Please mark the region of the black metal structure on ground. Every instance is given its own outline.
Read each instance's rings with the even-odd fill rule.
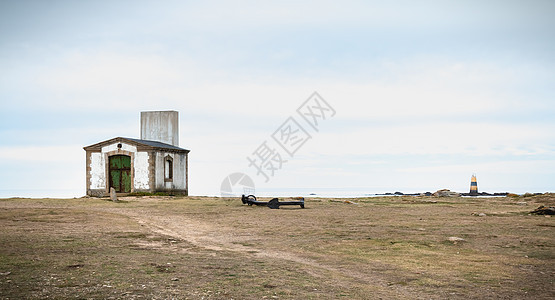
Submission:
[[[254,205],[261,206],[266,206],[272,209],[278,209],[281,207],[279,206],[288,205],[300,205],[301,208],[305,208],[304,205],[304,198],[300,197],[299,196],[299,201],[285,201],[279,202],[278,198],[274,198],[271,200],[267,202],[261,201],[257,201],[256,197],[253,195],[247,195],[249,196],[242,195],[242,203],[250,206]]]

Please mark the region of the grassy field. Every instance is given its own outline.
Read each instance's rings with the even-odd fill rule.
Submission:
[[[555,271],[555,218],[528,214],[540,205],[555,206],[555,194],[526,197],[486,198],[385,197],[353,199],[351,204],[335,199],[307,199],[306,209],[287,207],[277,210],[242,205],[240,200],[199,197],[128,197],[117,203],[95,198],[65,199],[0,199],[0,299],[84,298],[107,299],[360,299],[553,299]]]

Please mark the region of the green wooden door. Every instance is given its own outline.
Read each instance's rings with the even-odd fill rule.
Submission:
[[[131,163],[130,156],[124,155],[115,155],[109,157],[109,177],[110,187],[114,187],[115,191],[121,193],[129,193],[131,190],[131,178],[130,174],[131,168]]]

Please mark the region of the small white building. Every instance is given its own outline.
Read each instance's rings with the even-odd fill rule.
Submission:
[[[89,196],[107,196],[112,186],[118,194],[123,194],[133,192],[164,192],[188,195],[188,155],[190,151],[179,147],[178,136],[178,111],[152,111],[148,112],[141,112],[141,139],[117,137],[85,147],[86,155],[86,189]]]

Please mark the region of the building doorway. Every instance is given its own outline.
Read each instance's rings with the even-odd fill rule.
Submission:
[[[131,157],[126,155],[114,155],[109,157],[109,178],[110,188],[112,187],[119,193],[127,193],[131,192]]]

